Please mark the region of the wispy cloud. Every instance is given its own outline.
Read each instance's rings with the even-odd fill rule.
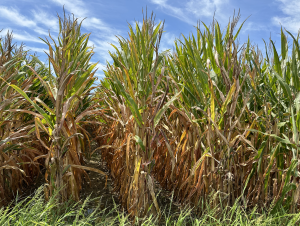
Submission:
[[[111,58],[109,54],[109,51],[114,52],[115,50],[113,46],[110,44],[115,44],[113,45],[118,46],[118,41],[117,37],[113,36],[109,36],[105,39],[97,39],[95,38],[91,41],[89,41],[89,44],[93,46],[94,46],[94,51],[100,56],[103,61],[100,63],[105,63],[106,59],[107,60],[109,61]]]
[[[82,26],[90,31],[93,30],[91,37],[89,41],[89,45],[94,47],[95,57],[92,58],[94,59],[96,58],[100,60],[97,65],[98,71],[96,76],[100,77],[100,78],[104,76],[102,70],[106,68],[106,61],[112,61],[108,51],[114,51],[114,48],[110,44],[118,45],[117,38],[113,35],[121,33],[119,31],[109,24],[106,23],[101,19],[93,16],[92,12],[86,6],[88,5],[84,1],[80,0],[71,0],[73,1],[65,0],[50,0],[53,2],[64,7],[69,13],[73,13],[75,17],[80,17],[80,19],[85,19],[82,24]]]
[[[189,24],[195,24],[195,23],[192,19],[188,17],[185,11],[187,10],[182,8],[181,8],[170,5],[167,0],[149,0],[154,4],[156,4],[164,10],[164,14],[165,13],[169,15],[177,18]]]
[[[65,0],[50,0],[53,2],[64,7],[68,12],[72,13],[75,17],[79,17],[81,19],[85,19],[82,25],[86,28],[89,29],[97,29],[97,30],[102,32],[111,33],[114,29],[99,18],[98,18],[91,16],[91,14],[90,10],[86,7],[87,5],[84,1],[80,0],[71,0],[73,1]]]
[[[292,33],[298,33],[298,32],[300,28],[300,1],[296,0],[277,0],[278,4],[279,2],[279,7],[281,10],[285,15],[286,16],[276,16],[272,17],[272,21],[274,25],[281,26],[282,26]]]
[[[88,18],[83,22],[83,26],[88,29],[97,29],[98,32],[102,32],[107,34],[111,34],[115,32],[116,31],[115,29],[111,27],[100,19],[99,18],[91,17],[92,18]]]
[[[2,6],[1,8],[0,6],[0,17],[6,20],[10,21],[17,26],[24,27],[28,28],[39,34],[45,35],[47,34],[47,30],[37,25],[40,24],[38,23],[49,25],[49,24],[53,25],[54,21],[51,17],[47,16],[42,16],[45,15],[40,12],[38,13],[34,10],[33,13],[35,20],[30,19],[27,17],[19,13],[19,11],[15,8]]]
[[[3,36],[7,34],[7,33],[12,31],[13,37],[13,41],[14,40],[25,42],[29,42],[44,43],[43,41],[36,37],[31,35],[28,33],[24,31],[20,33],[18,31],[14,31],[10,28],[6,28],[5,30],[4,28],[0,34],[0,36]]]
[[[223,13],[222,7],[227,4],[230,0],[188,0],[185,4],[185,5],[181,7],[177,7],[173,6],[173,2],[166,0],[150,0],[152,3],[157,5],[163,9],[165,13],[169,15],[177,18],[189,24],[194,25],[196,24],[197,19],[201,19],[204,17],[213,17],[215,10],[218,14],[219,19],[220,18],[224,18]]]
[[[72,13],[77,17],[86,17],[88,14],[88,9],[86,8],[87,4],[80,0],[71,0],[73,1],[67,0],[53,0],[51,1],[57,4],[65,7],[68,11]]]
[[[216,15],[219,17],[223,16],[222,7],[230,1],[228,0],[189,0],[187,4],[187,10],[196,16],[203,17],[213,17],[213,16],[216,11]]]
[[[138,26],[141,28],[143,24],[143,22],[141,21],[131,21],[131,23],[130,23],[133,28],[137,27],[136,26],[136,23],[138,23]]]
[[[49,29],[51,29],[51,31],[58,31],[58,19],[52,15],[50,15],[46,12],[42,10],[32,10],[33,18],[34,18],[36,22],[37,20],[39,24],[40,23],[44,25]]]
[[[64,6],[64,8],[75,15],[75,17],[80,17],[80,19],[82,19],[86,18],[83,23],[83,27],[90,29],[96,28],[97,30],[108,33],[107,32],[111,33],[113,29],[107,24],[100,19],[95,17],[91,17],[91,12],[88,10],[87,5],[84,1],[80,0],[71,0],[73,1],[65,0],[50,0],[53,2],[59,5]]]
[[[1,7],[0,8],[0,13],[1,17],[9,20],[14,23],[20,25],[18,26],[28,27],[32,27],[36,26],[36,23],[33,21],[28,19],[24,16],[19,13],[15,8],[10,8],[3,6]]]
[[[246,33],[250,31],[259,31],[266,30],[267,28],[266,26],[262,24],[258,24],[253,22],[248,22],[243,25],[242,33]]]
[[[174,44],[175,39],[177,38],[174,34],[169,32],[164,32],[166,33],[163,33],[160,45],[160,51],[164,51],[168,49],[172,50],[173,49],[175,45]]]
[[[64,7],[69,13],[73,13],[75,17],[79,17],[81,19],[85,19],[82,24],[83,28],[87,29],[93,32],[89,41],[89,45],[94,47],[95,57],[94,55],[93,59],[97,58],[99,61],[97,66],[98,68],[97,76],[101,79],[104,75],[102,70],[106,68],[106,61],[112,61],[108,51],[114,51],[114,48],[110,44],[118,45],[117,39],[114,35],[120,34],[120,31],[115,28],[110,24],[108,24],[101,19],[94,16],[93,15],[92,11],[88,8],[86,3],[82,0],[71,0],[73,1],[65,0],[50,0],[58,5],[64,6]]]
[[[25,46],[25,48],[23,49],[28,50],[32,52],[36,52],[41,53],[50,52],[48,50],[44,48],[40,48],[36,47]]]

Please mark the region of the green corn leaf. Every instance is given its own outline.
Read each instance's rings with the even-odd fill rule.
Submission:
[[[71,166],[72,165],[67,165],[64,169],[62,173],[63,176],[66,171],[67,173],[67,171]]]
[[[15,144],[11,144],[13,145],[10,145],[2,150],[3,153],[5,153],[11,150],[21,150],[23,149],[19,146],[21,145]]]
[[[287,40],[282,28],[281,26],[281,53],[282,59],[286,59],[286,57],[288,53],[288,49]]]
[[[265,141],[267,140],[263,141],[259,149],[258,148],[258,153],[255,157],[255,159],[259,159],[258,162],[257,172],[259,173],[260,169],[261,169],[261,165],[264,152],[267,141]]]
[[[290,87],[286,82],[277,72],[278,71],[273,71],[274,74],[276,78],[277,78],[286,97],[291,103],[292,98],[292,94],[290,88]]]
[[[138,135],[135,135],[134,137],[136,141],[145,153],[145,150],[146,152],[145,147],[142,140],[141,139]]]
[[[132,113],[135,117],[136,120],[139,125],[139,126],[143,125],[143,121],[140,113],[138,109],[138,107],[136,103],[133,99],[124,89],[124,88],[121,83],[116,77],[115,80],[116,78],[115,84],[117,85],[118,89],[121,93],[122,95],[125,99]]]
[[[287,144],[295,148],[296,148],[295,144],[291,143],[289,139],[287,138],[282,138],[274,134],[271,134],[265,133],[261,131],[253,129],[245,129],[252,132],[257,132],[264,135],[268,135],[267,136],[275,138],[276,140],[284,144]]]
[[[232,99],[234,93],[236,89],[236,80],[235,80],[233,85],[231,87],[229,91],[223,104],[222,103],[221,112],[221,118],[223,117],[226,111],[227,107],[227,106],[230,102]]]
[[[275,148],[273,148],[270,154],[271,154],[271,158],[269,163],[268,166],[268,170],[265,177],[264,184],[264,189],[266,190],[268,188],[268,184],[270,175],[270,171],[271,171],[274,160],[278,154],[278,153],[280,149],[279,146],[280,148],[280,144],[277,144]]]
[[[265,45],[266,54],[266,58],[267,62],[270,62],[268,53],[267,48],[268,50],[267,45],[267,44],[263,38],[263,41]]]
[[[238,30],[234,37],[234,39],[235,41],[238,36],[244,24],[248,18],[247,19],[243,21]]]
[[[53,131],[54,127],[54,124],[46,112],[30,99],[25,92],[15,85],[9,85],[13,88],[23,96],[27,101],[31,103],[34,108],[42,115],[47,122],[49,126],[50,126]]]
[[[294,159],[295,160],[292,160],[287,172],[286,175],[283,190],[282,188],[282,192],[278,201],[275,205],[271,212],[271,214],[274,214],[282,205],[282,203],[288,192],[296,189],[296,185],[294,183],[290,183],[291,177],[295,169],[298,165],[298,160]]]
[[[298,132],[296,124],[296,121],[294,115],[294,110],[292,105],[291,108],[291,113],[292,125],[293,137],[293,141],[294,141],[297,146],[299,142]],[[298,154],[297,156],[298,150],[296,149],[291,150],[293,151],[293,158],[296,159],[298,158]]]
[[[300,130],[300,111],[298,111],[296,117],[296,125],[299,132]]]
[[[163,114],[174,101],[176,100],[183,90],[179,92],[170,99],[158,112],[155,116],[154,119],[154,127],[156,127],[160,120]]]
[[[298,54],[298,60],[300,57],[300,50],[298,41],[289,31],[285,31],[293,38],[293,43],[295,46],[296,50]]]
[[[281,62],[280,62],[278,54],[273,41],[271,39],[272,47],[273,45],[274,59],[274,66],[277,73],[281,76],[282,76]]]

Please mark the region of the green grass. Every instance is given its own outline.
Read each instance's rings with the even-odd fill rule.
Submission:
[[[44,202],[43,187],[40,187],[33,196],[22,200],[16,199],[10,206],[0,209],[0,225],[6,226],[9,225],[20,225],[24,226],[28,225],[49,225],[53,226],[60,225],[131,225],[129,217],[124,213],[119,211],[118,207],[102,210],[98,208],[90,210],[89,205],[93,200],[88,199],[77,203],[69,202],[59,206],[53,197],[48,202]],[[200,218],[194,215],[192,209],[185,209],[177,213],[167,208],[163,212],[162,216],[160,220],[151,216],[139,221],[139,225],[174,225],[178,226],[185,225],[243,225],[294,225],[299,224],[300,214],[288,214],[282,210],[272,215],[267,212],[259,213],[255,207],[252,211],[246,213],[243,209],[236,204],[225,211],[220,211],[217,209],[206,209]]]

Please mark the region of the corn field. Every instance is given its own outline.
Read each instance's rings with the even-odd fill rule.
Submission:
[[[281,29],[280,53],[276,48],[274,42],[266,43],[264,53],[253,46],[249,40],[241,45],[238,41],[239,35],[245,21],[237,25],[240,18],[239,14],[231,19],[224,31],[216,20],[209,26],[199,22],[194,33],[175,40],[173,50],[160,51],[160,42],[163,35],[164,23],[155,23],[153,15],[144,18],[142,25],[129,26],[128,38],[118,37],[119,43],[110,54],[113,63],[108,63],[99,87],[94,84],[97,65],[89,62],[94,53],[88,42],[90,34],[81,34],[81,23],[78,19],[66,16],[58,18],[60,31],[57,41],[51,35],[43,40],[48,48],[48,65],[43,64],[36,56],[29,56],[27,52],[14,44],[10,32],[0,41],[0,191],[1,205],[6,205],[16,194],[32,184],[39,174],[43,174],[45,183],[44,190],[47,199],[53,195],[56,189],[60,189],[57,199],[61,203],[71,198],[78,202],[83,182],[89,180],[86,170],[98,171],[99,177],[107,174],[97,169],[85,166],[85,161],[92,153],[99,153],[107,165],[121,204],[131,216],[142,217],[149,214],[160,215],[160,207],[157,200],[157,186],[174,194],[175,200],[183,205],[192,205],[197,212],[202,212],[199,203],[209,201],[211,206],[223,209],[234,204],[237,200],[246,208],[271,206],[273,211],[283,208],[293,213],[299,210],[300,181],[299,168],[300,94],[300,59],[299,34],[296,38],[288,31]],[[92,152],[90,146],[92,141],[96,141],[98,147]]]

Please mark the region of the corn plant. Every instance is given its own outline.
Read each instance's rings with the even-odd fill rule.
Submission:
[[[168,107],[179,95],[180,91],[171,99],[167,101],[168,94],[170,85],[169,80],[165,73],[164,60],[164,53],[159,53],[159,46],[161,37],[163,30],[163,24],[154,25],[154,20],[151,15],[150,19],[144,18],[142,28],[136,23],[135,30],[129,25],[130,30],[128,40],[118,36],[120,48],[115,47],[115,53],[110,53],[115,63],[112,65],[108,64],[106,73],[106,78],[102,83],[102,87],[103,91],[106,95],[105,103],[110,113],[106,118],[111,128],[107,144],[101,147],[106,148],[101,152],[108,164],[116,183],[116,188],[120,191],[121,201],[132,216],[136,216],[143,217],[149,210],[154,214],[160,214],[159,207],[155,195],[154,179],[151,174],[153,168],[154,160],[153,156],[155,143],[160,133],[158,126],[160,120],[163,114]],[[113,156],[109,156],[111,151],[113,151]]]
[[[110,52],[113,62],[107,65],[105,76],[97,90],[92,93],[96,64],[89,64],[94,50],[88,46],[89,34],[81,34],[81,22],[73,17],[59,17],[59,35],[57,41],[51,37],[42,39],[48,47],[49,66],[42,64],[36,56],[28,57],[22,48],[14,48],[10,33],[0,43],[0,191],[1,205],[6,204],[26,182],[30,185],[40,172],[41,167],[45,167],[45,197],[54,196],[61,203],[72,197],[78,201],[83,180],[88,178],[85,170],[93,170],[104,175],[102,171],[84,166],[84,157],[89,158],[96,150],[101,150],[101,157],[106,161],[122,204],[133,218],[148,215],[161,215],[157,194],[157,186],[172,192],[176,201],[196,207],[197,211],[204,213],[199,203],[209,203],[210,208],[226,212],[226,207],[231,206],[230,215],[238,203],[247,207],[272,207],[273,214],[281,209],[295,213],[299,208],[299,135],[300,125],[299,38],[281,28],[281,53],[271,39],[264,57],[260,50],[251,45],[250,40],[240,45],[237,41],[244,22],[238,27],[239,15],[231,20],[223,32],[215,19],[210,27],[203,23],[196,27],[196,33],[175,41],[174,53],[160,52],[159,48],[164,26],[162,22],[155,25],[153,13],[149,19],[146,14],[141,27],[137,22],[133,28],[130,24],[128,38],[118,37],[119,46],[113,46],[116,52]],[[90,152],[91,137],[98,142],[99,147]],[[289,57],[288,37],[293,42]]]
[[[169,106],[172,110],[164,126],[172,137],[172,147],[176,164],[176,182],[172,185],[170,175],[171,157],[161,157],[164,153],[158,153],[157,160],[157,167],[164,165],[165,170],[170,173],[160,174],[156,177],[167,189],[176,189],[179,200],[186,201],[191,200],[196,205],[201,197],[206,198],[212,191],[221,196],[222,204],[231,205],[241,193],[244,182],[245,174],[235,174],[238,170],[233,162],[240,161],[246,148],[255,149],[247,139],[247,131],[241,129],[251,125],[242,123],[248,117],[247,105],[249,88],[244,87],[248,78],[248,70],[243,71],[244,65],[243,59],[245,52],[238,55],[239,48],[235,41],[241,28],[238,29],[237,34],[232,34],[239,18],[234,18],[228,25],[226,32],[222,34],[219,25],[216,21],[211,31],[204,23],[205,31],[203,32],[197,27],[197,36],[183,37],[183,41],[175,42],[176,50],[175,55],[169,58],[169,66],[172,77],[176,85],[174,89],[184,86],[184,90],[181,94],[181,98],[178,104]],[[239,185],[239,191],[233,189],[235,183]],[[237,130],[237,126],[243,128]],[[158,168],[157,173],[162,171]],[[217,199],[214,205],[218,204]]]
[[[116,53],[111,55],[114,61],[113,65],[107,64],[106,78],[102,83],[101,97],[108,113],[103,119],[109,125],[106,129],[102,126],[102,131],[107,143],[101,139],[101,147],[103,156],[108,163],[120,194],[123,205],[135,216],[143,216],[145,213],[138,213],[134,208],[144,211],[141,207],[148,205],[139,200],[143,196],[138,193],[139,189],[144,189],[146,182],[140,182],[139,172],[155,179],[166,189],[175,192],[175,198],[181,202],[196,205],[201,201],[213,197],[211,204],[214,208],[219,206],[223,208],[239,201],[246,206],[265,205],[275,203],[274,210],[281,206],[295,210],[299,196],[297,180],[298,139],[298,85],[299,77],[297,73],[298,63],[298,41],[293,37],[293,47],[292,58],[288,58],[287,39],[282,31],[282,60],[278,55],[275,47],[272,43],[274,58],[269,60],[269,53],[264,60],[261,53],[251,45],[250,40],[241,46],[238,45],[237,39],[244,22],[235,31],[240,15],[229,23],[223,33],[216,20],[210,28],[204,24],[204,31],[197,27],[197,35],[175,41],[175,53],[162,59],[162,64],[155,68],[159,54],[157,53],[153,64],[153,57],[145,57],[148,49],[137,40],[146,41],[143,34],[144,22],[141,34],[138,26],[135,33],[130,26],[129,40],[119,38],[120,48],[115,47]],[[147,61],[154,69],[145,70],[145,59],[152,59]],[[155,70],[160,73],[153,77]],[[132,144],[133,136],[136,142]]]
[[[9,84],[14,84],[33,95],[39,85],[39,81],[34,80],[34,77],[26,64],[36,65],[36,62],[32,59],[27,58],[27,54],[23,50],[23,46],[18,47],[13,42],[12,33],[8,33],[4,39],[0,39],[0,165],[0,191],[1,205],[5,204],[13,198],[18,192],[22,192],[25,182],[30,185],[38,175],[40,171],[39,163],[34,159],[44,154],[43,149],[39,149],[40,147],[36,142],[35,137],[28,133],[33,128],[32,119],[29,114],[31,109],[30,105],[25,102],[19,93],[9,86]]]
[[[86,115],[102,112],[93,108],[93,106],[84,106],[89,94],[94,78],[96,64],[91,65],[89,62],[93,54],[91,48],[87,46],[89,34],[81,34],[80,30],[81,26],[77,19],[68,17],[64,14],[64,18],[58,17],[60,30],[57,44],[50,34],[49,37],[53,42],[53,46],[48,39],[41,39],[49,46],[49,51],[47,54],[49,58],[49,67],[46,74],[38,74],[35,69],[29,66],[32,71],[42,84],[51,103],[48,105],[42,100],[38,98],[32,100],[25,91],[14,85],[10,85],[16,90],[34,107],[36,112],[34,121],[35,125],[34,129],[36,136],[48,153],[40,157],[45,158],[45,165],[47,169],[45,176],[46,183],[45,186],[46,198],[53,195],[55,189],[60,189],[58,201],[63,202],[71,197],[76,200],[79,200],[79,193],[81,189],[82,179],[82,175],[87,176],[86,169],[95,171],[105,175],[102,171],[83,166],[83,157],[85,149],[84,143],[84,139],[88,139],[88,132],[81,126],[81,122]],[[54,75],[52,74],[50,65],[53,69]],[[40,67],[45,67],[42,63]]]

